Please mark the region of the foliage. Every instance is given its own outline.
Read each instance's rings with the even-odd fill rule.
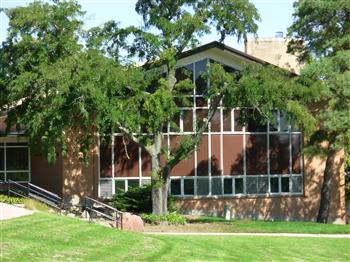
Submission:
[[[186,223],[186,219],[182,216],[179,214],[175,212],[165,215],[161,215],[147,214],[142,214],[141,217],[146,223],[157,225],[163,223],[161,222],[165,222],[170,225],[183,225]]]
[[[23,204],[24,200],[23,198],[9,196],[0,194],[0,202],[10,204]]]
[[[350,2],[343,0],[327,0],[311,1],[301,0],[294,4],[295,10],[293,23],[289,30],[289,35],[293,38],[289,45],[289,51],[293,52],[298,55],[300,60],[309,62],[301,72],[301,78],[309,79],[303,83],[312,90],[321,90],[313,96],[310,102],[318,103],[319,107],[315,114],[318,126],[318,130],[311,137],[309,145],[309,152],[323,152],[326,156],[326,165],[325,167],[318,221],[325,223],[328,221],[328,217],[331,195],[329,186],[332,176],[339,175],[338,173],[333,173],[334,168],[337,169],[336,164],[335,157],[338,151],[349,148],[350,144],[350,39]],[[320,143],[324,141],[328,142],[327,148],[321,148]]]
[[[140,214],[141,213],[152,213],[152,198],[151,194],[152,189],[151,185],[145,185],[141,187],[135,187],[131,188],[126,192],[122,192],[115,194],[111,200],[110,204],[114,207],[122,211],[132,212]],[[174,198],[172,196],[168,196],[168,211],[172,212],[176,211]]]

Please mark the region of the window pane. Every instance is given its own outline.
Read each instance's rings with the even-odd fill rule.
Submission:
[[[182,80],[189,79],[190,79],[192,83],[193,79],[193,64],[190,64],[183,67],[176,69],[175,74],[175,76],[178,82]],[[188,90],[188,89],[183,92],[187,95],[192,95],[193,93],[193,89],[191,90],[192,89]]]
[[[28,148],[11,148],[7,147],[6,150],[6,169],[9,170],[27,170],[29,169],[28,160]]]
[[[278,111],[274,111],[276,112],[273,112],[273,120],[269,122],[270,131],[278,131],[278,123],[279,125],[278,118]]]
[[[255,177],[247,177],[246,180],[247,194],[257,194],[257,178]]]
[[[222,190],[222,182],[221,178],[217,177],[218,178],[212,178],[212,195],[221,195],[222,193],[221,188]]]
[[[282,189],[281,187],[281,192],[290,192],[289,187],[289,177],[282,177],[281,179],[281,183]]]
[[[234,130],[235,132],[240,131],[242,131],[242,126],[240,122],[240,111],[238,110],[234,110]]]
[[[267,128],[266,119],[265,119],[258,113],[252,110],[248,110],[247,114],[246,115],[246,131],[251,132],[267,132]]]
[[[10,180],[19,181],[29,181],[29,173],[27,172],[7,172],[6,174],[7,180],[10,179]]]
[[[258,193],[260,194],[264,194],[268,193],[268,177],[258,177]]]
[[[195,98],[196,100],[196,107],[208,107],[208,103],[206,99],[207,98],[201,97],[197,97]]]
[[[100,177],[112,177],[112,160],[111,145],[101,144],[100,147]]]
[[[193,130],[193,111],[191,110],[184,110],[182,111],[183,127],[183,131],[186,132],[192,132]]]
[[[198,129],[202,127],[201,126],[207,123],[208,119],[208,109],[197,109],[196,111],[196,115],[197,127]],[[204,131],[204,132],[208,132],[208,127],[206,127]]]
[[[101,180],[100,183],[100,193],[101,197],[108,197],[112,196],[112,180]]]
[[[3,170],[4,170],[4,148],[0,148],[0,171]]]
[[[220,126],[220,109],[218,109],[215,113],[211,121],[211,132],[220,132],[221,127]]]
[[[209,60],[205,59],[195,63],[195,77],[196,91],[196,95],[201,95],[205,93],[207,89],[207,81],[204,79],[203,74],[206,70],[206,66]]]
[[[270,135],[270,170],[271,174],[288,174],[289,172],[289,161],[290,157],[289,150],[289,134],[281,134],[277,135]]]
[[[173,119],[173,120],[170,124],[170,132],[180,132],[180,114],[176,114]]]
[[[209,194],[209,179],[207,178],[198,178],[197,181],[197,195],[205,195],[205,196]]]
[[[177,180],[171,180],[171,195],[181,195],[181,180],[179,179],[175,179]]]
[[[289,129],[289,122],[288,117],[286,113],[281,111],[280,114],[280,131],[288,131]]]
[[[302,193],[302,177],[300,176],[293,176],[292,179],[292,192],[295,193]]]
[[[221,146],[220,141],[220,135],[216,134],[215,135],[211,135],[211,175],[214,176],[218,176],[222,173],[220,161],[221,158],[220,151]]]
[[[223,112],[223,131],[227,131],[230,132],[231,130],[231,110],[224,109]]]
[[[243,182],[243,178],[236,178],[235,181],[235,194],[243,194],[244,190]]]
[[[208,165],[209,167],[208,156],[208,135],[203,135],[200,143],[197,148],[197,175],[200,176],[208,176],[209,174]]]
[[[0,181],[5,181],[5,173],[1,172],[0,173]]]
[[[188,158],[181,161],[176,165],[173,168],[170,173],[171,176],[194,176],[195,170],[195,164],[194,153],[192,153],[192,154],[188,156]],[[175,135],[171,135],[170,138],[170,146],[172,150],[176,150],[178,147],[182,139],[185,139],[186,136]]]
[[[277,177],[271,177],[270,179],[270,183],[271,193],[278,193],[279,191],[279,178]]]
[[[235,135],[230,135],[227,134],[223,135],[223,161],[224,175],[242,175],[243,173],[243,135],[239,134]]]
[[[246,136],[246,159],[247,171],[247,175],[267,174],[267,135],[255,135],[251,134]]]
[[[224,181],[224,194],[233,194],[233,178],[225,178]]]
[[[116,180],[115,183],[115,193],[120,193],[125,192],[125,180]]]
[[[129,180],[128,181],[128,189],[129,191],[132,187],[133,188],[139,187],[139,180],[137,179],[131,179]]]
[[[192,179],[184,179],[184,194],[187,195],[194,195],[194,180]]]
[[[116,136],[114,142],[114,169],[115,177],[139,177],[139,148],[137,144],[133,142],[126,139],[123,141],[123,136]]]
[[[300,174],[301,172],[301,135],[297,134],[299,135],[292,135],[292,172],[295,174]]]
[[[141,180],[141,184],[142,186],[146,185],[150,185],[151,184],[151,180],[149,179],[143,179]]]

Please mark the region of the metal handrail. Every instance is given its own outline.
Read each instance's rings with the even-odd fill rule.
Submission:
[[[29,183],[27,184],[31,187],[33,187],[45,193],[46,194],[50,195],[55,198],[60,199],[62,198],[56,194],[53,193],[40,187],[35,185],[31,183]]]
[[[115,222],[115,225],[118,229],[120,224],[120,229],[123,229],[123,212],[122,212],[115,208],[97,200],[90,197],[86,196],[83,201],[84,205],[83,206],[85,210],[96,213],[102,216],[103,217]],[[111,216],[96,209],[94,207],[95,204],[97,204],[106,208],[115,213],[115,217]],[[92,203],[92,204],[88,206],[87,203],[89,201],[93,202]],[[91,215],[89,220],[92,220]]]
[[[22,197],[30,197],[35,198],[39,200],[38,197],[42,198],[47,201],[40,200],[43,202],[53,207],[57,208],[57,206],[62,204],[62,198],[57,195],[39,187],[30,183],[27,183],[28,187],[15,181],[9,179],[8,182],[8,192]],[[25,193],[27,195],[21,194],[13,190],[11,190],[11,185],[17,186],[17,187],[22,189]],[[30,187],[34,187],[36,189],[34,189]],[[48,202],[52,202],[54,204],[52,204]]]

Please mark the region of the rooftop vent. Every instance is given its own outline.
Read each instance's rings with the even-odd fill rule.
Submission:
[[[275,37],[278,38],[283,38],[283,34],[284,35],[282,31],[278,31],[275,33]]]

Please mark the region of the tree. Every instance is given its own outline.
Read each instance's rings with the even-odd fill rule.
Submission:
[[[162,146],[162,140],[168,124],[176,128],[175,118],[179,113],[177,103],[178,99],[184,104],[189,104],[186,94],[191,93],[193,89],[193,81],[176,79],[176,65],[181,53],[187,48],[196,46],[199,42],[200,37],[210,32],[214,28],[220,35],[220,42],[228,36],[236,36],[239,40],[246,39],[248,33],[256,33],[257,29],[256,22],[259,18],[256,8],[246,0],[235,1],[231,0],[220,1],[214,0],[205,1],[179,0],[139,0],[136,4],[136,11],[143,17],[144,27],[140,28],[135,27],[119,28],[118,23],[113,21],[106,23],[103,27],[91,29],[88,34],[88,47],[99,50],[106,55],[127,66],[139,59],[144,62],[143,69],[138,70],[138,79],[131,84],[117,83],[118,88],[112,87],[110,91],[111,96],[109,118],[110,126],[123,132],[125,138],[130,140],[142,147],[150,155],[152,167],[152,198],[154,214],[167,214],[167,197],[170,180],[170,172],[177,163],[188,157],[200,141],[201,135],[207,127],[223,97],[233,93],[237,86],[233,76],[225,72],[220,65],[211,65],[205,77],[211,80],[211,88],[205,92],[204,96],[210,103],[207,119],[197,123],[194,134],[180,141],[177,148],[170,149]],[[164,158],[165,164],[160,160]]]
[[[319,93],[315,95],[312,102],[316,102],[323,106],[315,116],[318,123],[318,130],[312,135],[310,141],[313,147],[309,147],[319,152],[322,151],[326,157],[326,163],[321,193],[321,199],[317,222],[328,223],[331,196],[330,189],[332,177],[341,175],[335,171],[343,163],[337,163],[335,160],[337,153],[345,148],[349,148],[350,140],[350,33],[350,2],[345,0],[325,0],[313,1],[299,0],[294,4],[295,12],[293,15],[294,21],[292,25],[289,29],[289,35],[293,38],[289,45],[289,51],[298,55],[300,60],[309,62],[301,72],[302,76],[313,80],[308,82],[309,88],[320,89]],[[327,148],[324,150],[318,146],[320,141],[328,141]]]
[[[105,87],[115,84],[115,78],[119,74],[118,66],[115,61],[108,59],[95,50],[85,50],[82,42],[83,34],[82,27],[83,23],[82,19],[83,13],[79,4],[72,1],[54,1],[50,4],[36,1],[25,7],[17,7],[13,9],[3,10],[9,18],[8,38],[2,43],[0,51],[0,110],[8,111],[7,128],[16,125],[26,126],[25,134],[28,136],[30,144],[39,144],[50,162],[55,162],[57,150],[63,154],[67,152],[66,139],[67,133],[75,129],[80,147],[75,150],[82,152],[85,159],[91,145],[95,140],[95,132],[103,122],[103,116],[98,113],[106,108]]]

